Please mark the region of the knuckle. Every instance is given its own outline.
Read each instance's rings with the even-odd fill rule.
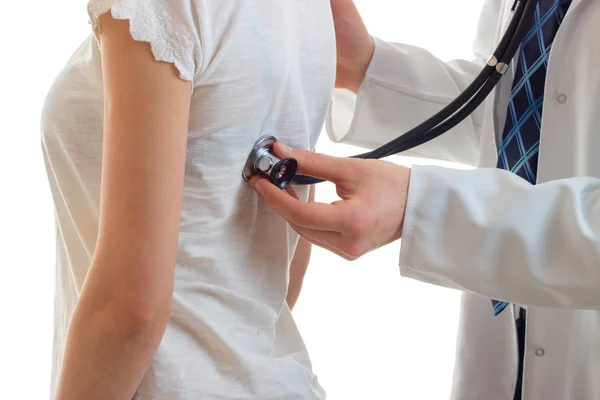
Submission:
[[[315,165],[318,163],[318,154],[314,152],[304,152],[304,162],[310,166]]]
[[[353,241],[355,242],[350,243],[345,250],[346,255],[353,261],[359,258],[365,254],[365,247],[362,243],[358,241]]]
[[[345,159],[344,168],[349,175],[352,176],[359,176],[363,174],[364,174],[364,165],[359,161],[368,161],[370,160],[349,159]]]
[[[368,234],[370,224],[369,217],[363,214],[360,214],[348,221],[346,228],[347,234],[351,237],[362,237]]]
[[[350,254],[343,253],[338,254],[344,259],[347,261],[348,261],[352,262],[357,260],[357,257],[349,255]]]

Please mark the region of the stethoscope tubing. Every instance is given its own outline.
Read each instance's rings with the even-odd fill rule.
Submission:
[[[440,111],[428,119],[399,137],[380,147],[369,152],[353,156],[350,158],[371,159],[379,159],[403,152],[430,141],[449,131],[473,113],[486,99],[508,69],[508,65],[514,57],[523,39],[529,30],[536,7],[539,0],[519,0],[514,11],[514,15],[501,40],[486,65],[475,79],[459,96]],[[303,175],[296,175],[290,183],[294,185],[308,185],[322,182],[325,180]]]

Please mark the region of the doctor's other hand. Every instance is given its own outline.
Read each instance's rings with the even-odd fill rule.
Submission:
[[[250,182],[267,203],[278,213],[303,237],[309,242],[333,252],[348,260],[354,260],[373,250],[395,241],[401,237],[411,169],[385,161],[342,158],[338,158],[307,151],[291,149],[277,141],[274,148],[275,153],[282,158],[293,157],[299,162],[298,173],[323,179],[334,183],[340,200],[330,204],[299,201],[291,187],[281,190],[262,177],[253,177]]]
[[[336,36],[337,60],[336,87],[350,90],[356,93],[362,84],[373,55],[375,45],[353,1],[351,0],[330,0],[334,23]]]

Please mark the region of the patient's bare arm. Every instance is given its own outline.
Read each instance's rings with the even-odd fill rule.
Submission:
[[[300,237],[290,268],[290,279],[288,288],[288,292],[286,300],[290,309],[293,309],[296,304],[300,294],[305,274],[307,270],[311,254],[312,244]],[[314,185],[310,187],[309,197],[309,201],[314,201],[315,195],[315,187]]]

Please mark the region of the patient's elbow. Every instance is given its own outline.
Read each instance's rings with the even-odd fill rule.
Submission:
[[[79,306],[82,312],[100,323],[112,328],[123,339],[151,338],[163,334],[171,314],[173,294],[173,278],[166,274],[160,275],[150,272],[164,269],[164,263],[154,264],[144,263],[132,257],[125,257],[116,251],[97,251],[82,293]],[[120,257],[113,257],[117,253]]]
[[[126,301],[115,304],[113,311],[111,313],[114,317],[113,322],[115,326],[128,341],[139,341],[143,342],[147,340],[153,341],[156,337],[162,337],[166,328],[171,312],[171,298],[167,300],[157,301],[139,301],[131,302]]]

